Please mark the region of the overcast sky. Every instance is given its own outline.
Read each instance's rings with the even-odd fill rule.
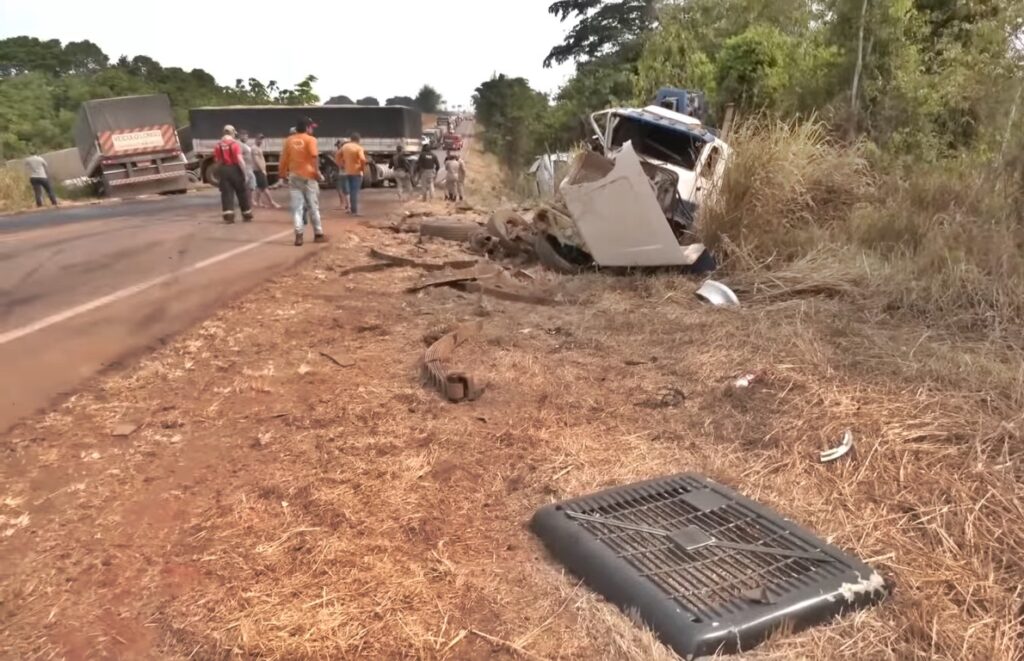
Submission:
[[[572,71],[570,66],[543,69],[542,62],[549,49],[563,38],[566,26],[545,11],[551,0],[347,0],[295,2],[216,0],[162,3],[137,0],[0,0],[0,37],[24,35],[68,41],[91,39],[113,59],[121,55],[147,54],[165,66],[205,69],[223,84],[253,77],[290,87],[311,72],[320,79],[315,88],[323,99],[339,94],[378,97],[382,104],[388,96],[413,95],[425,82],[436,87],[450,104],[468,104],[475,87],[496,72],[526,77],[537,90],[554,92]],[[294,15],[298,6],[309,6],[308,19]]]

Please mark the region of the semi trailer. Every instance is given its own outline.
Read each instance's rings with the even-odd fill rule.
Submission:
[[[246,131],[252,140],[259,135],[264,135],[262,147],[267,163],[268,179],[276,181],[282,146],[291,129],[299,119],[308,119],[315,127],[311,132],[316,139],[320,155],[320,164],[326,186],[333,185],[338,172],[334,159],[337,141],[347,141],[354,132],[358,132],[369,162],[364,171],[364,187],[378,186],[395,179],[389,163],[399,145],[409,154],[417,154],[421,149],[422,120],[419,110],[399,106],[379,107],[345,105],[329,106],[238,106],[197,108],[190,110],[190,123],[195,156],[200,163],[202,180],[212,184],[217,184],[217,168],[213,166],[213,150],[222,136],[223,127],[230,124],[238,131]]]
[[[74,129],[75,141],[87,178],[99,188],[100,194],[125,196],[185,191],[189,184],[186,163],[175,127],[174,117],[169,98],[163,94],[91,100],[84,102],[79,110]]]

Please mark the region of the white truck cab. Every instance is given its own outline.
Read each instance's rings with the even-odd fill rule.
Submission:
[[[709,202],[717,192],[731,149],[697,119],[659,106],[652,105],[644,108],[614,108],[591,114],[591,123],[605,154],[613,158],[628,141],[643,160],[672,170],[678,177],[678,192],[691,217],[702,204]]]

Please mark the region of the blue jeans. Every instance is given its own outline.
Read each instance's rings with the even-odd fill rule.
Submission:
[[[319,185],[316,179],[310,179],[292,174],[289,178],[289,184],[290,204],[295,232],[299,234],[304,233],[304,217],[307,212],[315,234],[323,234],[323,230],[319,210]]]
[[[362,186],[363,175],[344,175],[346,183],[347,191],[349,198],[350,210],[352,214],[358,214],[358,196]]]

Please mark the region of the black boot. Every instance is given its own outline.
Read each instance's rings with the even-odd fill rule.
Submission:
[[[302,233],[296,232],[295,234],[295,238],[294,245],[297,246],[302,246],[304,241],[304,237]]]

